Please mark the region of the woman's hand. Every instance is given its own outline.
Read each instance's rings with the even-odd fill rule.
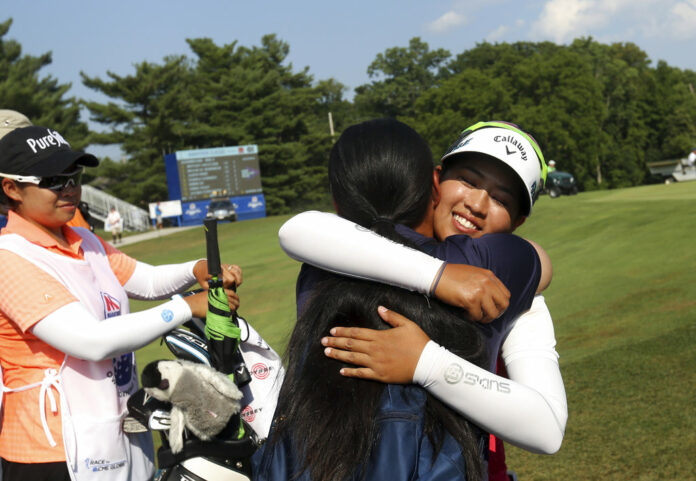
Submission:
[[[223,285],[225,289],[232,289],[242,284],[243,277],[241,268],[238,265],[222,264],[221,268]],[[204,289],[208,290],[208,281],[211,277],[208,273],[208,264],[206,259],[199,260],[194,266],[193,272],[200,286]]]
[[[465,310],[471,320],[485,323],[490,322],[502,315],[509,305],[510,293],[503,283],[489,270],[462,264],[449,264],[445,266],[440,280],[435,289],[435,296],[445,303],[459,307]]]
[[[237,287],[242,284],[243,277],[242,274],[242,269],[238,265],[222,264],[222,273],[223,287],[227,290],[233,290]]]
[[[386,383],[411,383],[420,356],[429,338],[419,326],[402,315],[380,306],[377,311],[381,318],[394,328],[385,330],[376,330],[361,328],[352,328],[338,327],[331,329],[332,337],[325,337],[321,341],[325,348],[325,356],[361,367],[340,369],[340,373],[345,376],[380,381]]]
[[[201,291],[201,292],[182,298],[189,306],[192,312],[192,317],[205,318],[208,310],[208,291]],[[227,296],[228,302],[232,311],[236,311],[241,303],[236,292],[230,289],[224,289]]]

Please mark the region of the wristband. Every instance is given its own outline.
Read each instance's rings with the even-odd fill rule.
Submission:
[[[443,274],[446,264],[447,266],[447,261],[443,261],[442,265],[434,281],[431,289],[428,296],[432,297],[435,295],[435,291]]]

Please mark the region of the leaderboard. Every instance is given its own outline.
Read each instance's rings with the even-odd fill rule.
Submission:
[[[181,200],[186,201],[211,198],[219,196],[230,197],[250,194],[261,193],[262,189],[257,145],[237,146],[181,151],[175,152],[181,192]]]

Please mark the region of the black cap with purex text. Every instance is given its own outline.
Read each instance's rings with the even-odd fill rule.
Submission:
[[[34,126],[15,129],[0,139],[0,175],[7,174],[43,177],[60,174],[74,163],[90,167],[96,167],[99,162],[95,156],[79,151],[72,150],[67,141],[56,131],[46,127]]]

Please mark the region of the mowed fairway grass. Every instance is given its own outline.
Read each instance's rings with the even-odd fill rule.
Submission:
[[[696,396],[696,182],[588,193],[554,199],[542,196],[520,234],[543,244],[554,263],[554,279],[545,296],[555,322],[561,366],[567,390],[570,415],[561,452],[552,456],[533,455],[508,445],[508,464],[524,480],[572,480],[621,479],[650,480],[696,479]],[[300,265],[286,257],[278,245],[277,232],[287,216],[219,225],[219,236],[223,261],[242,265],[245,280],[239,291],[242,302],[241,312],[279,352],[283,351],[295,319],[294,284]],[[179,262],[205,256],[203,229],[196,229],[124,247],[124,251],[140,260],[155,264]],[[152,359],[172,356],[157,342],[137,352],[141,368]],[[141,309],[149,304],[134,301],[133,310]]]

